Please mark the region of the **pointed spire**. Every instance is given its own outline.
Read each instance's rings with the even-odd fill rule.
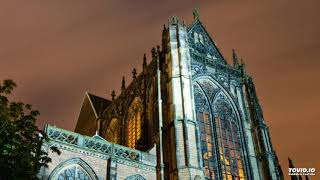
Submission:
[[[237,69],[239,68],[239,64],[237,55],[236,54],[235,49],[232,50],[233,64],[234,68]]]
[[[242,58],[240,60],[241,65],[245,65],[245,64]]]
[[[144,52],[143,61],[143,65],[146,65],[147,64],[146,59],[146,54]]]
[[[143,59],[143,72],[146,76],[147,72],[147,65],[146,54],[144,54]]]
[[[292,161],[288,156],[289,168],[294,168],[294,166]]]
[[[193,16],[194,20],[199,19],[199,13],[197,9],[195,8],[193,11]]]
[[[136,68],[133,68],[132,72],[133,78],[134,80],[136,78],[137,72],[136,73]]]
[[[116,95],[114,90],[112,90],[111,97],[112,97],[112,101],[116,100],[115,99],[115,97]]]
[[[125,77],[123,76],[122,80],[121,91],[124,91],[125,89]]]
[[[167,34],[168,29],[164,23],[163,25],[162,35],[162,39],[163,41],[166,36],[166,32]],[[170,23],[169,21],[168,26],[169,28]]]
[[[156,55],[156,50],[154,46],[151,51],[152,55],[152,57],[155,57]]]
[[[241,58],[240,60],[241,66],[239,66],[243,76],[244,78],[246,75],[246,69],[245,64],[243,59]]]
[[[159,55],[160,51],[160,47],[161,46],[157,45],[157,52]]]
[[[179,22],[179,20],[177,16],[173,16],[173,20],[172,24],[178,24]]]

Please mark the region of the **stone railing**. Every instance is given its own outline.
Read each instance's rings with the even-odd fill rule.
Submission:
[[[123,146],[111,143],[103,139],[86,136],[49,125],[46,125],[45,131],[51,141],[55,141],[61,143],[77,147],[82,149],[104,154],[104,155],[108,155],[111,157],[119,158],[140,163],[152,165],[156,164],[156,156],[148,153],[133,149]]]

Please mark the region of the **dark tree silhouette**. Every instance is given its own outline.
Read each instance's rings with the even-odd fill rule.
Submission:
[[[7,96],[10,95],[13,90],[16,86],[15,82],[11,80],[4,80],[0,85],[0,171],[1,169],[0,179],[37,179],[37,174],[41,167],[47,167],[47,165],[51,160],[46,152],[41,149],[42,144],[48,141],[48,138],[45,133],[36,126],[36,120],[39,114],[39,111],[33,110],[31,105],[20,102],[10,102]],[[52,146],[51,150],[59,154],[61,152],[56,148]]]

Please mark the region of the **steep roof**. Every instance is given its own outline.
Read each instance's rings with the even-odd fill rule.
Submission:
[[[110,105],[112,103],[111,101],[98,96],[92,94],[88,92],[86,92],[85,97],[86,95],[89,100],[93,110],[95,112],[96,118],[98,118],[106,107]]]
[[[209,43],[202,47],[202,49],[203,51],[210,54],[214,56],[218,61],[219,62],[223,64],[227,64],[226,60],[225,59],[217,46],[215,42],[211,37],[200,20],[199,17],[196,17],[191,25],[187,28],[188,32],[188,37],[191,43],[192,44],[190,44],[193,49],[198,49],[197,44],[193,43],[194,41],[194,35],[195,31],[196,33],[204,35],[203,39],[207,39],[206,43]]]
[[[84,98],[79,115],[76,125],[75,130],[75,132],[86,135],[90,136],[94,135],[94,134],[96,130],[96,124],[98,119],[102,114],[105,109],[112,103],[111,101],[101,97],[92,94],[88,92],[86,92]]]

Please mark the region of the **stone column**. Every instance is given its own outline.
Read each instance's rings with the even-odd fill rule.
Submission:
[[[165,59],[167,66],[167,84],[166,82],[168,96],[167,97],[168,114],[166,119],[164,119],[166,125],[168,138],[166,139],[170,145],[169,146],[167,153],[168,158],[171,164],[169,168],[166,168],[170,175],[170,179],[192,179],[203,177],[203,173],[200,162],[201,157],[199,152],[200,148],[196,142],[197,136],[197,124],[195,115],[191,80],[192,80],[191,73],[190,55],[187,40],[187,33],[186,26],[179,23],[177,18],[175,16],[165,32],[165,45],[167,49],[165,52]]]

